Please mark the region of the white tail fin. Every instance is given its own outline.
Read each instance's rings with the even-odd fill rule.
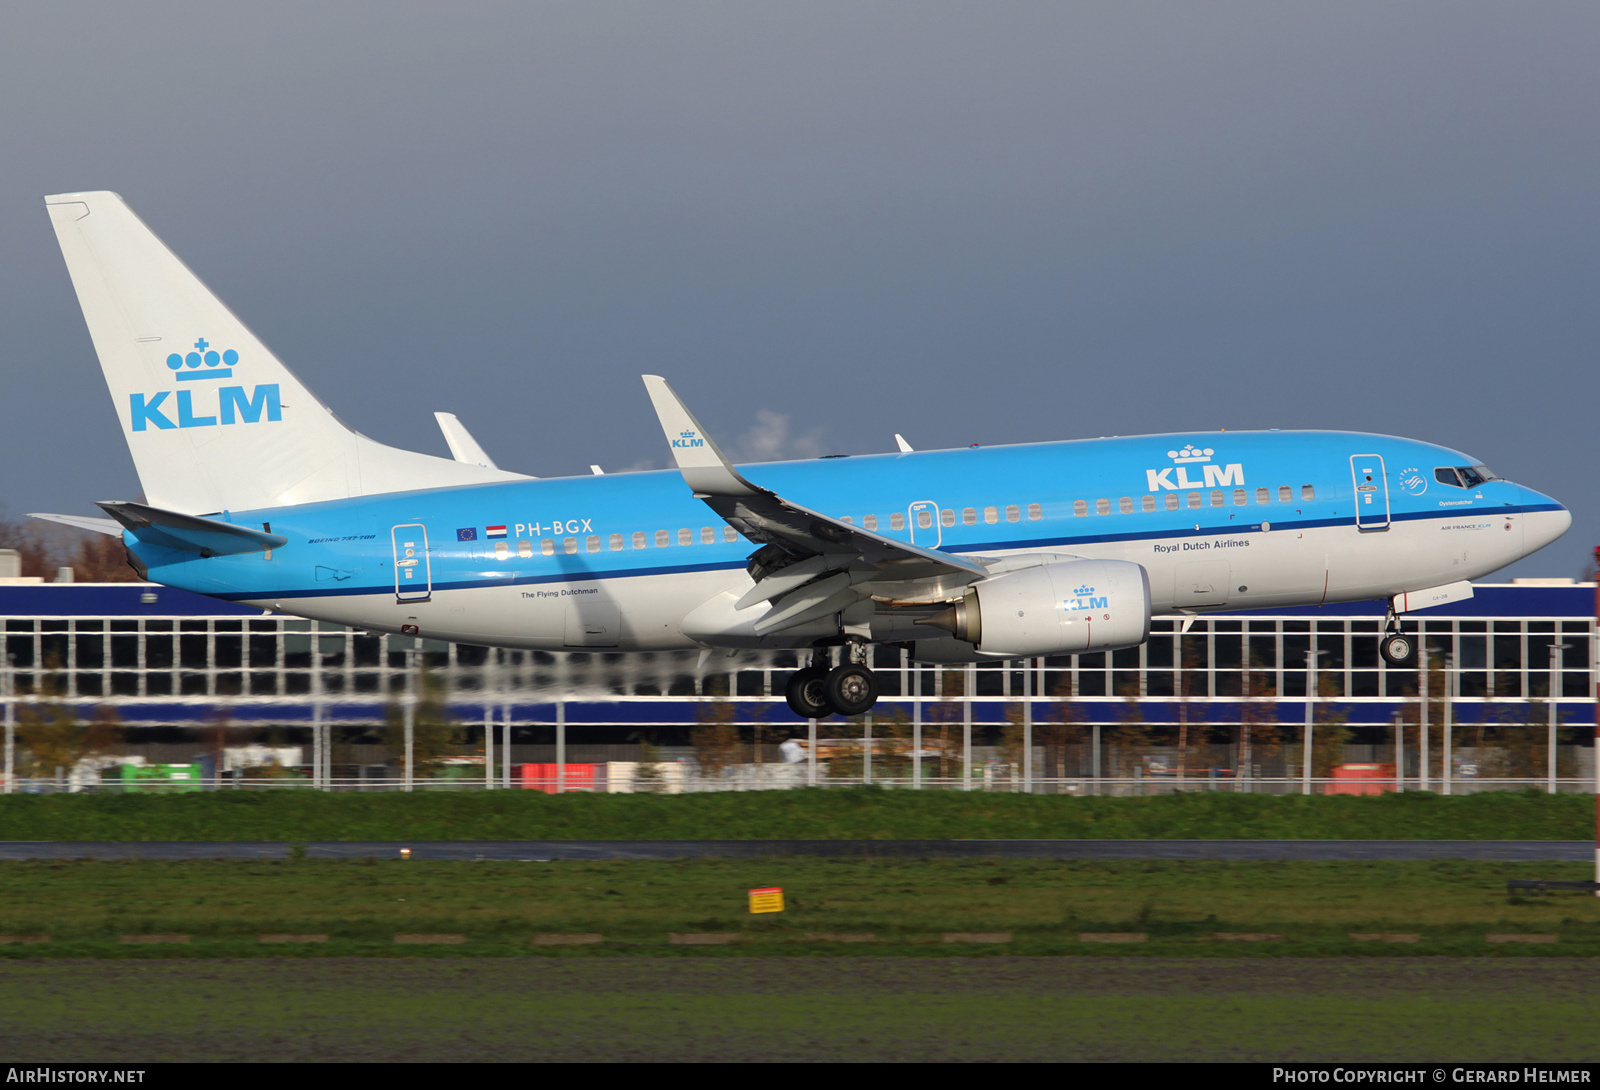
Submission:
[[[346,428],[112,192],[90,192],[46,197],[48,210],[148,502],[157,507],[196,514],[283,506],[370,494],[521,479],[522,475],[389,447]]]

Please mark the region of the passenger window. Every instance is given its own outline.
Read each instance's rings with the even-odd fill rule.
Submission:
[[[1146,494],[1142,498],[1141,505],[1144,512],[1154,512],[1157,508],[1156,496],[1152,494]]]
[[[977,524],[977,511],[973,508],[969,507],[962,510],[962,523],[969,526]]]
[[[1078,517],[1083,517],[1087,516],[1088,512],[1087,502],[1084,500],[1076,500],[1073,504],[1073,514]]]
[[[1288,503],[1292,501],[1292,493],[1289,486],[1279,486],[1278,491],[1278,501],[1284,503]]]
[[[670,546],[670,536],[668,531],[664,530],[659,530],[655,532],[655,545],[659,548]]]
[[[586,539],[586,548],[589,553],[596,553],[601,551],[601,538],[597,535],[589,535]]]
[[[707,526],[701,528],[701,542],[704,544],[714,544],[716,540],[716,534],[714,528]]]
[[[1259,505],[1265,505],[1269,503],[1270,499],[1270,494],[1268,489],[1264,487],[1258,487],[1256,490],[1256,503]]]
[[[1202,507],[1202,495],[1198,492],[1190,492],[1188,495],[1188,505],[1190,509],[1198,509]]]
[[[540,543],[541,554],[546,557],[554,556],[555,551],[555,547],[553,539],[542,539]]]
[[[1134,507],[1132,498],[1124,496],[1119,499],[1119,509],[1122,514],[1133,513]]]
[[[918,527],[924,529],[928,529],[932,527],[933,523],[932,513],[925,508],[917,510],[916,514]]]
[[[1110,514],[1110,503],[1109,499],[1103,498],[1096,499],[1096,514],[1103,516]]]
[[[840,521],[846,524],[853,525],[853,517],[847,515],[840,517]]]
[[[740,535],[732,526],[725,526],[723,532],[724,541],[729,543],[738,542]]]
[[[1309,484],[1301,485],[1301,498],[1305,501],[1311,501],[1315,498],[1313,486]]]
[[[692,544],[693,540],[692,532],[686,528],[680,528],[678,532],[678,542],[680,546],[688,546]]]
[[[1213,507],[1220,507],[1224,506],[1225,502],[1224,494],[1222,490],[1213,490],[1210,495],[1210,502]]]
[[[878,529],[878,520],[876,515],[872,514],[864,515],[863,524],[865,529],[875,531]]]
[[[611,551],[620,551],[624,549],[624,538],[622,534],[618,533],[612,533],[609,538],[609,546]]]
[[[1170,511],[1175,511],[1179,509],[1180,503],[1178,496],[1175,492],[1166,492],[1164,500],[1165,508]]]
[[[522,539],[518,541],[518,552],[519,558],[531,558],[532,554],[532,542],[527,539]]]
[[[645,533],[641,531],[637,531],[632,533],[632,547],[635,549],[643,549],[647,547],[647,537]]]
[[[1021,517],[1020,508],[1016,505],[1008,505],[1006,508],[1006,518],[1008,522],[1013,523],[1019,522]]]
[[[1243,506],[1247,504],[1247,494],[1245,488],[1234,489],[1233,500],[1235,506]]]
[[[953,527],[955,524],[955,512],[951,509],[942,509],[940,513],[940,522],[943,527]]]
[[[903,514],[899,512],[895,512],[890,515],[890,525],[892,530],[900,531],[905,528],[905,519]]]
[[[578,550],[576,537],[566,537],[563,541],[563,550],[566,555],[575,555]]]
[[[1028,517],[1030,521],[1038,521],[1042,519],[1042,506],[1038,503],[1030,503],[1028,506]]]
[[[504,560],[508,558],[510,552],[508,543],[504,541],[497,541],[494,545],[494,552],[496,560]]]
[[[998,522],[998,511],[996,507],[991,506],[984,509],[984,519],[986,524],[994,524]]]

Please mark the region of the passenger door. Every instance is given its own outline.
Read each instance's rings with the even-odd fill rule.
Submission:
[[[1354,455],[1350,459],[1356,507],[1355,517],[1358,528],[1364,531],[1382,531],[1388,529],[1390,522],[1389,497],[1383,459],[1378,454]]]
[[[422,523],[394,525],[391,530],[391,537],[395,569],[395,591],[397,602],[424,601],[431,599],[431,565],[429,559],[427,531]]]

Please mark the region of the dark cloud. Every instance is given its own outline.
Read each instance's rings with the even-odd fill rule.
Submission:
[[[13,471],[0,497],[11,510],[68,509],[137,490],[39,199],[49,191],[114,188],[352,424],[382,440],[443,453],[430,412],[456,411],[504,464],[546,475],[662,459],[638,373],[664,373],[729,444],[764,418],[837,452],[889,449],[898,430],[922,447],[1220,427],[1330,427],[1407,434],[1456,446],[1573,507],[1574,533],[1518,571],[1575,575],[1600,528],[1579,444],[1588,432],[1596,285],[1597,11],[1589,4],[558,4],[8,5],[0,56],[0,310],[10,352],[0,452]]]

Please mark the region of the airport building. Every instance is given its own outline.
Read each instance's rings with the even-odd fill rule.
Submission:
[[[784,682],[797,664],[794,652],[724,655],[520,652],[368,633],[259,611],[151,584],[48,584],[6,579],[0,586],[5,645],[0,675],[13,789],[72,776],[30,762],[26,726],[68,708],[82,723],[114,711],[122,737],[111,752],[157,764],[216,754],[206,776],[241,773],[251,753],[276,755],[293,775],[321,785],[377,784],[403,775],[396,724],[432,698],[456,724],[456,779],[514,784],[524,768],[547,764],[630,767],[645,751],[695,772],[696,730],[719,727],[720,765],[770,765],[801,756],[785,782],[889,782],[1061,790],[1109,790],[1132,781],[1292,790],[1308,773],[1300,740],[1309,714],[1318,782],[1341,778],[1331,769],[1367,765],[1411,787],[1557,786],[1564,790],[1593,790],[1595,585],[1549,580],[1478,586],[1473,598],[1406,617],[1406,628],[1421,634],[1428,668],[1390,666],[1378,653],[1383,603],[1156,620],[1147,644],[1119,652],[960,666],[916,666],[896,647],[874,649],[882,696],[872,715],[855,721],[796,721],[783,702]],[[770,784],[775,770],[721,769],[724,782]],[[1340,744],[1336,754],[1317,754],[1317,725]],[[1552,767],[1548,744],[1552,723],[1559,735]]]

